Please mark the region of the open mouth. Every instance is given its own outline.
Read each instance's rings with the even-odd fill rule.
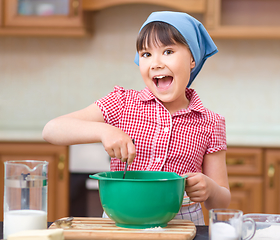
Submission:
[[[155,76],[153,79],[153,81],[156,86],[161,89],[165,89],[169,87],[173,80],[173,77],[172,76],[162,75],[160,76]]]

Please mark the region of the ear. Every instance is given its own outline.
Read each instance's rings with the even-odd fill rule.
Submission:
[[[194,68],[196,64],[195,65],[195,61],[193,57],[191,57],[191,59],[190,68],[193,69]]]

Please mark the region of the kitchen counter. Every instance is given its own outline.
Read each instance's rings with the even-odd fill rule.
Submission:
[[[227,132],[227,146],[235,146],[258,147],[280,147],[280,129],[274,129],[270,131],[248,131],[237,129],[238,130],[230,129]],[[42,137],[42,130],[0,130],[0,141],[5,142],[44,142],[44,139]]]
[[[208,232],[208,226],[196,226],[197,230],[196,237],[195,236],[194,240],[207,240],[209,239]]]
[[[194,239],[195,240],[207,240],[209,239],[208,234],[208,226],[195,226],[197,227],[197,231],[196,236]],[[3,222],[0,222],[0,239],[4,238],[3,237]],[[49,221],[48,226],[52,225],[51,224]]]
[[[44,140],[42,137],[42,131],[38,131],[34,130],[35,131],[29,130],[0,130],[0,141],[5,142],[30,142],[28,141],[35,142],[44,142]]]

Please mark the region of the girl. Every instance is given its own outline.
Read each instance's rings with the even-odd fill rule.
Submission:
[[[141,91],[129,90],[116,86],[114,91],[84,109],[54,119],[47,123],[43,131],[43,138],[54,144],[66,145],[101,142],[111,158],[111,171],[123,171],[127,160],[129,164],[128,170],[166,171],[175,172],[180,175],[188,174],[185,187],[186,192],[183,204],[176,218],[189,219],[197,225],[204,224],[203,216],[200,204],[202,201],[207,209],[216,208],[225,208],[229,205],[230,197],[225,159],[226,142],[225,131],[225,121],[222,116],[204,108],[196,92],[189,87],[201,69],[206,59],[217,52],[217,48],[201,23],[186,13],[170,12],[153,12],[141,28],[137,40],[137,52],[135,58],[135,62],[139,67],[146,88]],[[131,141],[135,138],[135,146]]]

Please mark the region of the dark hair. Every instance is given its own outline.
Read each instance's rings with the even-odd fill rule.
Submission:
[[[152,43],[158,46],[160,42],[164,45],[171,45],[176,43],[180,43],[186,45],[189,49],[189,47],[185,39],[177,29],[171,25],[167,23],[158,21],[153,21],[155,22],[151,22],[144,26],[138,35],[136,43],[136,47],[138,52],[144,49],[150,45]]]

